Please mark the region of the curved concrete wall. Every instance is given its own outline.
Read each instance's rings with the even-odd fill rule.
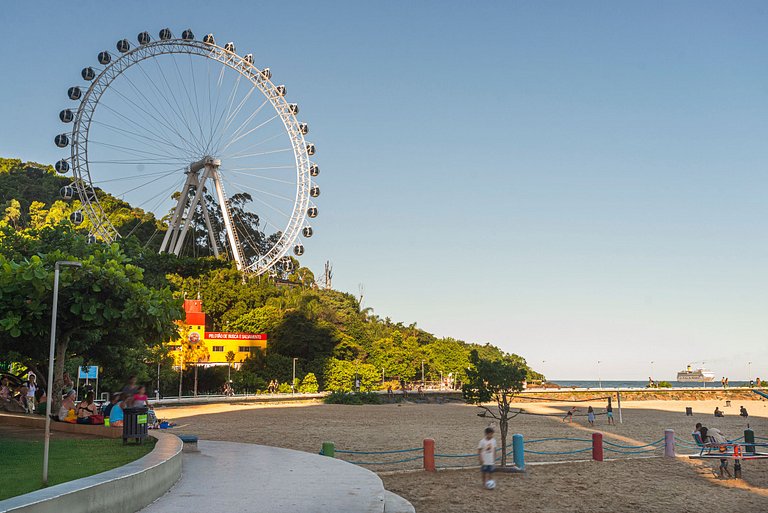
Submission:
[[[152,434],[157,440],[154,450],[142,458],[123,466],[95,475],[61,484],[9,499],[0,502],[0,513],[98,513],[107,511],[111,513],[133,513],[145,507],[167,492],[181,477],[182,463],[181,452],[183,444],[177,436],[160,432]]]

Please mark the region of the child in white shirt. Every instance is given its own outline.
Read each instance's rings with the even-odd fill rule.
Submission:
[[[491,474],[494,470],[496,446],[496,441],[494,437],[494,429],[488,426],[485,430],[485,436],[479,443],[478,452],[482,475],[483,485],[485,487],[487,482],[491,479]]]

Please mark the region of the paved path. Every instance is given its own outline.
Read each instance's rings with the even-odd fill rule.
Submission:
[[[381,480],[376,474],[363,468],[335,459],[299,451],[249,444],[213,441],[199,441],[200,453],[184,453],[182,479],[165,495],[141,512],[146,513],[211,513],[215,512],[240,513],[384,513],[385,491]]]

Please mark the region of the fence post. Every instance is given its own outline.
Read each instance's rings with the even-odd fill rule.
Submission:
[[[603,461],[603,433],[596,432],[592,434],[592,456],[593,460],[598,461]]]
[[[754,443],[755,443],[754,431],[750,428],[744,429],[744,439],[746,452],[750,454],[755,454],[755,447]]]
[[[430,472],[436,472],[435,461],[435,443],[434,439],[427,438],[423,440],[423,462],[424,470]]]
[[[513,434],[513,455],[514,465],[521,470],[525,468],[524,453],[524,442],[522,434]]]
[[[321,453],[322,455],[327,456],[333,458],[335,457],[335,444],[332,442],[323,442],[322,447]]]
[[[664,429],[664,439],[665,443],[664,448],[664,456],[672,458],[676,457],[676,451],[674,433],[674,429]]]

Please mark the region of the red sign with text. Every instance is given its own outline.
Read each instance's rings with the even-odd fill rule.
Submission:
[[[240,333],[218,332],[205,332],[205,339],[208,340],[267,340],[267,334]]]

